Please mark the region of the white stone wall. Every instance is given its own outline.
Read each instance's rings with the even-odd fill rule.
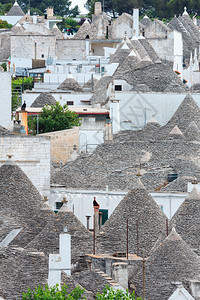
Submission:
[[[187,94],[178,94],[166,93],[168,94],[160,93],[145,93],[123,92],[115,92],[115,99],[120,100],[120,122],[121,130],[142,128],[150,119],[154,116],[160,125],[165,125],[169,120],[175,112]],[[200,94],[193,94],[192,96],[200,107]]]
[[[90,229],[94,228],[93,227],[93,213],[94,215],[93,202],[95,196],[97,201],[100,205],[100,209],[108,209],[108,218],[110,216],[119,203],[127,193],[127,191],[115,192],[106,191],[84,190],[68,190],[65,188],[53,188],[52,186],[49,202],[53,209],[57,208],[55,202],[61,202],[64,195],[67,198],[69,207],[83,224],[87,227],[86,215],[91,216],[90,221]],[[156,202],[158,204],[169,219],[171,218],[188,195],[188,193],[173,193],[153,192],[155,193],[150,193]]]
[[[76,93],[72,94],[68,93],[53,93],[52,91],[52,96],[62,105],[66,104],[68,100],[69,101],[74,101],[74,106],[75,106],[87,105],[88,104],[80,101],[84,100],[88,100],[90,99],[92,94],[88,93]],[[34,101],[40,94],[42,92],[32,92],[30,93],[24,93],[23,96],[23,100],[25,100],[27,107],[30,107],[31,105]]]
[[[11,53],[12,63],[14,62],[16,63],[16,67],[18,67],[17,63],[17,59],[41,59],[46,60],[48,56],[55,58],[55,46],[56,40],[55,36],[51,35],[46,35],[28,34],[26,35],[11,35]],[[25,65],[24,65],[25,68],[27,66]]]
[[[0,125],[6,128],[10,128],[12,124],[11,119],[11,74],[7,72],[0,72]]]
[[[86,48],[86,41],[84,40],[66,39],[60,39],[56,40],[56,53],[57,59],[61,59],[74,60],[72,59],[79,60],[83,58],[83,59],[85,58]]]
[[[41,194],[48,194],[50,187],[50,139],[47,137],[42,137],[20,136],[7,136],[0,138],[0,166],[4,163],[7,158],[6,154],[7,155],[12,155],[12,160],[22,169],[32,182]]]

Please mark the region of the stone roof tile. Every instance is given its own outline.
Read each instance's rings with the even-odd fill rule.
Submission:
[[[96,238],[97,242],[97,253],[108,253],[112,254],[118,252],[126,253],[126,240],[127,218],[129,223],[129,249],[130,253],[137,253],[137,239],[136,220],[138,220],[139,242],[139,255],[142,255],[143,251],[149,253],[154,244],[164,229],[166,221],[166,217],[160,208],[138,179],[136,179],[137,182],[134,188],[123,198],[109,218],[99,231]]]
[[[42,92],[34,101],[31,105],[31,107],[44,107],[46,105],[54,105],[56,104],[56,100],[55,99],[52,95],[51,93],[47,92]]]
[[[164,241],[159,243],[157,247],[151,255],[151,256],[147,258],[145,265],[145,295],[147,299],[159,299],[166,300],[170,297],[174,290],[174,284],[177,282],[182,282],[187,289],[189,288],[188,281],[192,279],[196,279],[199,275],[200,271],[200,260],[199,258],[186,243],[174,230],[167,236]],[[142,270],[139,270],[135,277],[130,281],[134,283],[136,288],[136,292],[138,296],[142,296],[143,285],[142,274]]]

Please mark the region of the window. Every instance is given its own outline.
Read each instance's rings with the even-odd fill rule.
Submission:
[[[69,105],[74,105],[74,101],[67,101],[66,104]]]
[[[122,91],[122,85],[115,85],[115,91]]]
[[[108,218],[108,209],[99,209],[99,213],[101,213],[101,217],[100,217],[102,221],[102,224],[99,225],[103,225],[106,221]]]
[[[41,57],[44,58],[44,54],[42,54]]]
[[[56,202],[56,209],[60,209],[62,207],[63,203],[61,202]]]

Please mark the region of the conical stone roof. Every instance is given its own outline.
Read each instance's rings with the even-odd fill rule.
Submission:
[[[44,107],[46,105],[54,105],[56,104],[56,100],[55,99],[52,95],[51,93],[46,92],[42,92],[34,101],[31,106],[32,107]]]
[[[170,221],[170,226],[175,226],[177,231],[180,235],[190,246],[193,249],[200,255],[200,194],[195,186],[192,191],[184,201],[178,209]]]
[[[89,89],[90,88],[91,90],[92,86],[92,79],[90,78],[83,86],[83,88],[85,88]],[[99,81],[94,77],[93,78],[93,87],[94,89],[94,85]]]
[[[146,27],[150,26],[152,23],[152,22],[146,14],[140,21],[140,24],[141,22],[143,26],[144,25]]]
[[[58,89],[65,90],[67,90],[77,92],[83,92],[83,90],[79,83],[77,82],[71,74],[69,74],[67,78],[59,85]]]
[[[187,95],[184,99],[181,104],[176,111],[170,120],[163,128],[165,130],[169,132],[171,131],[174,126],[178,124],[179,129],[180,129],[183,133],[186,129],[191,123],[193,120],[198,125],[200,121],[200,110],[197,104],[189,93]]]
[[[51,30],[51,32],[55,35],[57,39],[62,39],[63,38],[63,34],[62,33],[59,29],[55,23],[53,27]]]
[[[22,170],[13,162],[9,160],[8,162],[0,167],[0,203],[1,207],[0,216],[0,242],[14,229],[19,228],[23,229],[21,231],[12,242],[15,245],[19,245],[23,247],[32,240],[33,237],[38,234],[44,225],[45,225],[47,216],[45,217],[46,213],[42,214],[40,208],[42,201],[40,194],[30,180]]]
[[[63,232],[63,227],[67,225],[67,230],[71,237],[72,263],[76,263],[79,257],[84,254],[92,252],[92,235],[78,219],[68,207],[66,204],[63,204],[62,208],[52,217],[48,223],[44,228],[28,246],[30,248],[37,249],[38,251],[42,251],[47,254],[54,253],[58,253],[59,249],[59,234]]]
[[[165,240],[159,244],[155,250],[151,255],[146,261],[145,266],[145,298],[151,300],[158,299],[167,300],[171,295],[174,291],[175,283],[182,282],[185,287],[188,287],[188,281],[192,279],[197,279],[200,273],[200,259],[191,249],[186,243],[178,234],[174,229],[173,229],[169,236],[165,238]],[[138,296],[142,296],[143,287],[142,270],[142,266],[139,272],[134,279],[131,280],[134,284],[136,288],[136,292]]]
[[[193,120],[188,127],[186,129],[184,133],[184,135],[187,139],[188,140],[196,140],[200,138],[200,131],[197,125]]]
[[[173,136],[180,137],[178,136],[182,137],[183,135],[183,134],[180,129],[179,129],[177,125],[175,125],[173,129],[170,131],[169,136]]]
[[[12,7],[7,14],[7,16],[23,16],[25,15],[23,11],[17,2],[16,0]]]
[[[139,255],[142,255],[143,251],[148,254],[164,228],[166,223],[166,217],[160,208],[149,194],[139,179],[137,179],[134,187],[121,201],[107,221],[97,234],[97,253],[108,253],[112,254],[116,252],[121,252],[126,253],[126,241],[127,219],[129,223],[129,253],[137,253],[137,237],[136,220],[138,220],[139,242]]]
[[[85,39],[88,35],[90,39],[92,36],[91,37],[92,32],[90,22],[89,24],[88,20],[85,20],[84,22],[77,32],[73,38],[74,39]]]
[[[110,63],[117,63],[121,64],[128,55],[130,53],[131,49],[126,42],[123,41],[117,49],[114,54],[110,56],[109,64]]]

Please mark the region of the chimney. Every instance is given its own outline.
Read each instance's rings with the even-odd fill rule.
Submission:
[[[102,13],[102,9],[101,2],[95,2],[95,7],[94,12],[95,16],[97,16]]]
[[[19,113],[19,120],[21,120],[21,126],[23,126],[24,128],[21,127],[22,133],[24,133],[28,135],[28,124],[27,115],[27,111],[25,110],[26,108],[26,104],[24,100],[24,103],[21,108],[21,111]],[[25,129],[25,133],[24,131]]]
[[[53,11],[53,7],[48,7],[46,11],[47,11],[47,19],[49,19],[49,18],[53,17],[54,13]]]
[[[58,284],[60,289],[61,283],[61,272],[64,271],[67,275],[71,276],[71,238],[70,234],[67,233],[67,226],[64,226],[63,231],[60,235],[59,238],[59,254],[50,254],[49,257],[49,264],[48,285],[50,286],[54,286]]]
[[[134,36],[138,37],[139,35],[139,9],[133,9],[133,36]]]
[[[30,15],[30,10],[29,8],[27,14]]]
[[[123,262],[112,263],[112,271],[113,279],[121,285],[124,289],[128,289],[128,264]]]
[[[32,20],[33,18],[33,24],[36,24],[37,22],[37,17],[36,13],[33,13]]]
[[[99,209],[100,205],[97,203],[96,198],[97,197],[94,197],[93,204],[94,211],[95,221],[95,225],[94,223],[95,227],[94,229],[96,232],[99,228]]]

